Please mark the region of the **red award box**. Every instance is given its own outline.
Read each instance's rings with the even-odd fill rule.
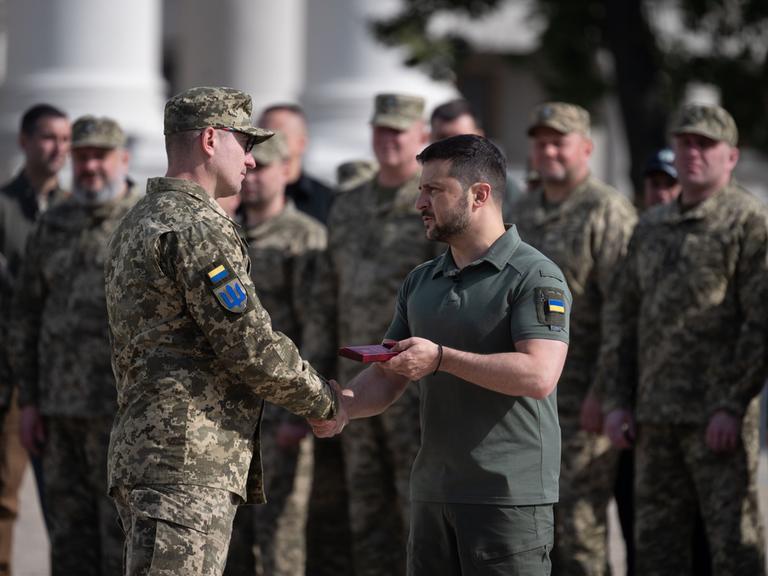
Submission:
[[[380,345],[373,345],[351,346],[340,348],[338,352],[339,356],[366,363],[386,361],[400,353],[391,351],[390,348],[395,345],[395,341],[386,341]]]

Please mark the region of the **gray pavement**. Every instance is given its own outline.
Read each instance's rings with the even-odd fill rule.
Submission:
[[[22,487],[19,519],[15,532],[15,545],[13,557],[14,576],[48,576],[49,572],[48,543],[38,502],[31,470],[27,470]],[[617,576],[624,574],[624,552],[620,531],[617,526],[617,516],[613,504],[610,511],[610,557],[613,574]],[[761,504],[765,525],[768,526],[768,456],[765,450],[761,457],[759,473],[759,484]]]

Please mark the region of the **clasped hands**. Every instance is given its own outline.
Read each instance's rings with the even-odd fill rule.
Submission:
[[[426,339],[413,337],[397,342],[391,350],[400,353],[386,362],[377,363],[380,369],[394,373],[410,381],[416,381],[433,372],[439,367],[441,354],[438,345]],[[316,419],[307,419],[316,437],[322,438],[329,437],[339,434],[355,414],[355,392],[350,389],[342,389],[336,381],[330,379],[330,383],[339,399],[337,411],[333,418],[328,420]]]

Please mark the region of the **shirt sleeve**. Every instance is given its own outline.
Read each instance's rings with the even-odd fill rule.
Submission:
[[[543,262],[530,268],[519,284],[508,296],[510,307],[510,333],[513,341],[540,339],[556,340],[569,343],[569,324],[572,301],[572,297],[563,274],[556,265],[550,262]]]
[[[38,345],[47,290],[41,268],[42,257],[41,253],[43,226],[39,221],[27,243],[26,252],[13,295],[9,333],[10,362],[14,384],[19,387],[18,406],[37,405],[39,400],[38,373]]]
[[[294,343],[281,333],[272,331],[270,318],[258,300],[248,273],[248,263],[239,245],[231,241],[219,231],[202,223],[177,232],[166,233],[160,238],[159,266],[180,288],[190,315],[196,323],[227,370],[247,384],[257,395],[294,413],[305,417],[328,418],[334,414],[337,400],[329,385],[300,356]]]

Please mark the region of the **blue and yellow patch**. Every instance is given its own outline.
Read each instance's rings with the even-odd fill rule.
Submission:
[[[212,264],[204,273],[204,275],[216,299],[227,311],[237,314],[242,314],[252,308],[246,289],[238,277],[226,262],[219,261]]]
[[[217,266],[211,270],[207,274],[208,278],[211,283],[215,284],[225,279],[229,276],[229,272],[225,266],[222,264]]]
[[[548,311],[552,313],[558,313],[565,314],[565,304],[563,300],[555,299],[551,298],[547,300]]]

